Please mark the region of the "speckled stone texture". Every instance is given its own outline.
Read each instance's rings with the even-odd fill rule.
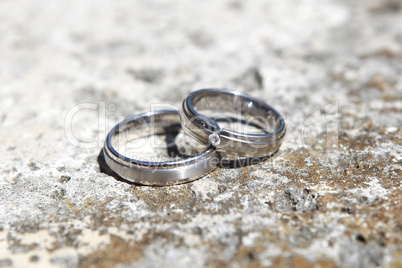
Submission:
[[[1,0],[0,5],[0,253],[0,267],[344,267],[402,267],[402,259],[402,1],[383,0],[215,1],[138,1],[125,0],[107,1]],[[284,115],[287,125],[286,139],[279,153],[262,164],[233,169],[218,169],[200,180],[179,186],[159,187],[142,187],[120,181],[99,171],[97,158],[107,132],[118,120],[162,104],[178,105],[190,91],[208,87],[224,87],[244,91],[269,103]]]

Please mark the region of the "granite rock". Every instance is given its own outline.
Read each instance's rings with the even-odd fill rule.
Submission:
[[[168,1],[77,1],[50,1],[6,0],[0,2],[0,172],[0,267],[355,267],[402,267],[402,27],[402,2],[397,0],[312,1],[247,1],[235,0],[191,2],[182,0]],[[288,133],[279,153],[261,164],[233,168],[220,168],[198,180],[187,184],[164,187],[143,187],[118,180],[101,171],[97,159],[107,133],[122,118],[158,107],[179,107],[183,98],[193,90],[211,87],[236,89],[265,100],[284,115]]]

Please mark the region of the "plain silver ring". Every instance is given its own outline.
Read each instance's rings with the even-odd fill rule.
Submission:
[[[199,178],[216,168],[219,163],[219,153],[213,148],[207,146],[205,151],[197,155],[178,160],[161,162],[143,161],[130,158],[119,153],[115,147],[120,135],[133,135],[139,132],[149,132],[148,135],[161,134],[163,133],[168,124],[176,124],[181,129],[180,115],[178,111],[172,110],[160,110],[158,111],[143,113],[129,118],[116,125],[109,133],[106,139],[103,150],[105,161],[109,168],[123,178],[131,182],[146,185],[154,185],[159,186],[177,184],[188,182]],[[136,138],[143,136],[143,133],[139,133]]]
[[[202,89],[191,93],[184,101],[182,106],[181,113],[182,126],[186,133],[198,141],[203,144],[209,144],[215,147],[221,153],[222,157],[230,155],[241,157],[251,158],[268,156],[278,151],[280,147],[286,132],[285,123],[281,115],[273,108],[263,101],[241,92],[227,89]],[[230,112],[239,113],[244,117],[255,122],[266,133],[260,134],[254,134],[238,132],[229,129],[221,128],[214,118],[208,117],[196,111],[207,109],[219,113]]]

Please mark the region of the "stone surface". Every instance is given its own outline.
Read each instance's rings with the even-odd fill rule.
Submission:
[[[0,2],[0,175],[0,267],[204,267],[287,267],[402,267],[402,262],[402,75],[402,2],[397,0],[251,1],[128,1],[53,1],[5,0]],[[126,183],[100,172],[97,158],[107,132],[121,118],[168,104],[179,106],[183,98],[193,90],[208,87],[225,87],[247,92],[268,102],[284,115],[287,125],[286,141],[277,155],[261,164],[232,169],[218,169],[198,181],[171,187],[143,187]]]

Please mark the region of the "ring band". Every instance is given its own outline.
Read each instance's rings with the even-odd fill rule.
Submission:
[[[157,162],[136,160],[123,155],[118,152],[117,148],[119,141],[125,136],[129,136],[129,140],[137,139],[146,136],[166,133],[166,128],[170,127],[181,128],[180,115],[178,111],[172,110],[161,110],[140,114],[127,119],[115,126],[109,133],[106,139],[103,150],[106,164],[116,173],[123,178],[129,181],[145,185],[168,185],[188,182],[199,178],[211,171],[215,169],[219,162],[219,154],[215,149],[210,147],[201,153],[193,156],[178,160]]]
[[[250,158],[267,156],[279,150],[286,132],[285,123],[281,115],[274,109],[266,103],[247,94],[237,91],[225,89],[201,89],[190,94],[183,102],[181,113],[182,125],[185,132],[198,141],[204,144],[210,144],[216,148],[223,156],[228,155],[233,155]],[[238,113],[243,117],[247,118],[249,124],[251,119],[255,125],[265,132],[262,134],[251,134],[238,132],[220,127],[214,118],[203,115],[195,110],[208,110],[223,113]]]

